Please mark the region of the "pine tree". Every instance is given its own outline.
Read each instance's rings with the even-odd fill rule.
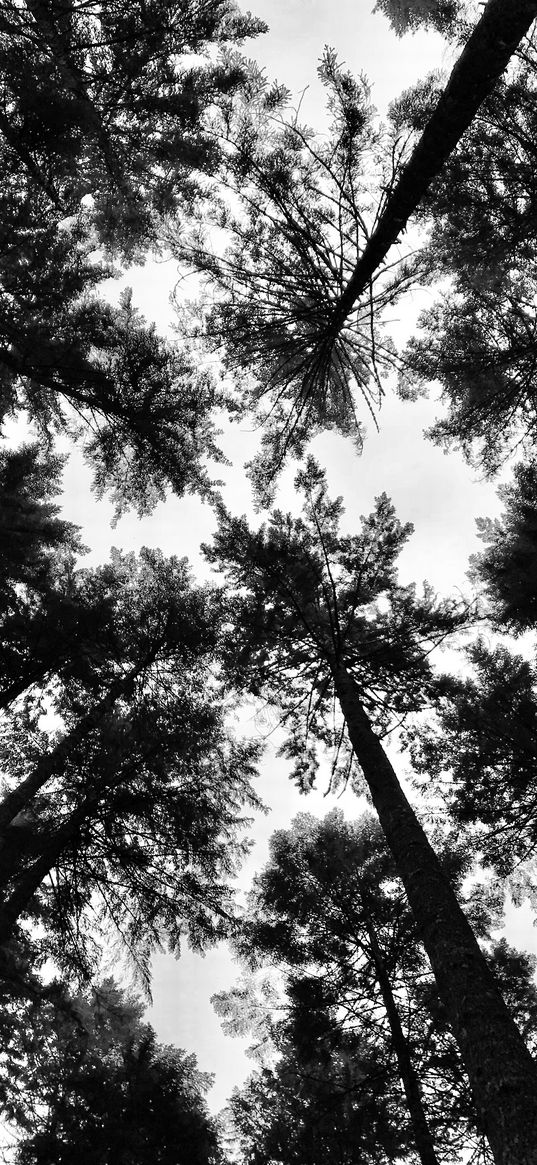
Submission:
[[[49,735],[41,725],[43,701],[31,699],[14,708],[2,731],[3,771],[8,785],[0,805],[0,883],[3,901],[0,911],[0,937],[5,944],[20,917],[39,916],[58,958],[85,971],[103,929],[114,927],[143,970],[150,951],[163,932],[176,947],[183,929],[195,946],[223,932],[228,925],[231,900],[228,880],[243,849],[238,837],[244,804],[252,803],[250,784],[256,748],[232,740],[221,705],[225,676],[218,677],[221,603],[217,593],[191,585],[186,563],[145,550],[140,557],[116,553],[111,564],[88,574],[86,583],[103,620],[83,659],[59,669],[48,691],[49,706],[63,726]]]
[[[215,1126],[207,1111],[204,1096],[211,1079],[197,1069],[195,1056],[158,1044],[153,1029],[143,1021],[141,1003],[123,992],[109,979],[82,994],[71,996],[60,984],[43,995],[40,1007],[25,1007],[24,1066],[20,1074],[21,1102],[11,1114],[12,1129],[18,1136],[13,1158],[17,1165],[41,1165],[53,1161],[60,1165],[76,1158],[86,1165],[100,1165],[105,1161],[156,1163],[163,1165],[215,1165],[222,1160]]]
[[[279,706],[288,735],[285,752],[296,759],[295,772],[307,788],[315,769],[317,744],[334,745],[340,757],[346,741],[361,769],[432,966],[440,996],[462,1054],[481,1121],[496,1161],[534,1162],[537,1124],[535,1064],[510,1016],[451,885],[404,792],[379,737],[404,714],[423,707],[435,686],[428,659],[431,647],[461,622],[454,608],[437,604],[429,592],[421,600],[412,588],[401,588],[396,581],[396,557],[410,530],[399,525],[387,498],[378,498],[376,509],[353,538],[338,533],[341,503],[328,500],[324,477],[311,460],[295,482],[306,495],[303,519],[275,512],[267,528],[251,533],[245,521],[221,514],[221,528],[208,557],[222,568],[236,589],[244,669],[249,669],[251,690]],[[342,719],[333,719],[333,707],[339,707]]]
[[[105,2],[75,4],[68,11],[54,0],[4,4],[0,18],[0,74],[3,96],[0,117],[1,207],[0,420],[23,412],[50,442],[58,432],[82,437],[99,492],[111,488],[119,507],[135,506],[144,514],[172,487],[179,495],[190,490],[209,491],[208,459],[219,459],[211,416],[215,403],[215,387],[183,345],[166,343],[136,313],[127,294],[116,309],[95,294],[100,284],[112,275],[111,255],[140,260],[162,242],[156,221],[169,214],[186,214],[198,197],[200,173],[214,171],[219,159],[207,112],[222,102],[227,106],[248,72],[233,46],[262,30],[262,23],[240,15],[229,0],[198,4]],[[223,50],[219,60],[210,60],[216,45]]]
[[[392,249],[469,127],[476,124],[476,118],[537,15],[535,0],[490,0],[469,37],[442,93],[436,94],[409,154],[396,129],[391,139],[382,141],[374,124],[367,88],[342,69],[328,50],[319,71],[327,87],[332,122],[329,141],[300,124],[298,114],[283,116],[282,106],[287,96],[277,87],[259,94],[252,115],[225,119],[219,130],[231,154],[226,182],[233,188],[233,201],[223,198],[217,212],[218,225],[228,231],[232,242],[225,257],[209,253],[204,235],[190,247],[180,235],[176,250],[224,293],[208,322],[208,340],[224,347],[228,365],[239,373],[243,398],[256,405],[261,400],[266,447],[260,470],[261,492],[269,486],[289,450],[301,454],[310,435],[331,426],[360,440],[362,433],[356,410],[362,395],[371,413],[377,411],[383,391],[379,373],[398,362],[380,327],[383,308],[395,301],[423,269],[423,262],[388,262]],[[379,192],[364,194],[376,183]],[[237,198],[242,212],[234,212]],[[385,156],[379,168],[379,152]]]
[[[535,214],[535,46],[530,36],[521,44],[510,71],[483,105],[478,115],[422,202],[420,217],[430,228],[430,238],[424,254],[429,280],[443,280],[445,290],[421,317],[417,335],[413,336],[402,355],[401,388],[405,396],[427,391],[432,380],[439,382],[447,411],[433,427],[430,434],[440,445],[460,447],[471,461],[480,463],[487,472],[495,472],[511,451],[525,445],[531,452],[535,437],[535,414],[531,385],[534,372]],[[435,87],[425,84],[399,102],[396,120],[402,131],[403,126],[420,127],[435,99]]]
[[[231,47],[265,29],[261,22],[240,14],[231,0],[181,4],[173,1],[125,4],[123,0],[107,0],[95,4],[76,3],[67,10],[56,0],[29,0],[21,5],[10,1],[3,6],[0,28],[0,73],[5,97],[0,125],[8,164],[4,174],[19,170],[19,183],[46,198],[50,210],[61,218],[78,214],[82,197],[92,198],[99,239],[128,253],[155,240],[154,216],[184,208],[196,194],[198,173],[212,170],[219,160],[209,128],[203,123],[209,108],[228,97],[243,82],[245,67]],[[211,49],[225,50],[217,61],[211,61]]]
[[[421,26],[432,27],[443,33],[451,30],[456,19],[460,14],[461,0],[377,0],[374,10],[382,12],[388,19],[396,34],[400,36]]]
[[[362,1101],[367,1108],[367,1097],[391,1114],[405,1142],[400,1151],[427,1163],[474,1153],[473,1160],[491,1160],[460,1059],[417,935],[416,927],[377,822],[369,814],[349,823],[338,810],[320,821],[304,813],[271,838],[269,862],[255,879],[243,924],[233,944],[249,974],[238,986],[216,996],[214,1001],[228,1031],[248,1029],[251,1016],[255,1044],[273,1046],[285,1065],[289,1050],[306,1065],[316,1063],[321,1074],[323,1061],[344,1050],[350,1061],[354,1045]],[[471,894],[465,896],[465,908],[501,985],[502,992],[532,1049],[536,1043],[537,995],[532,979],[534,963],[490,939],[502,922],[503,896],[474,882]],[[441,846],[442,864],[459,893],[472,865],[465,836],[456,845]],[[269,985],[262,989],[272,966],[283,985],[272,1000]],[[259,1125],[268,1116],[260,1099]],[[327,1121],[331,1108],[328,1093],[325,1099]],[[367,1055],[371,1058],[371,1078],[366,1073]],[[335,1107],[331,1116],[336,1126],[339,1117]]]

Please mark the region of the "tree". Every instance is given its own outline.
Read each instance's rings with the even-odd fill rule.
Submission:
[[[481,637],[466,652],[471,671],[461,679],[452,681],[439,699],[435,717],[414,736],[412,749],[415,766],[427,783],[435,782],[456,821],[469,824],[485,860],[504,876],[512,875],[521,862],[534,858],[537,844],[537,788],[535,780],[535,760],[537,753],[537,678],[532,648],[525,655],[515,654],[511,646]],[[513,481],[498,490],[506,507],[500,520],[478,519],[478,530],[486,548],[472,559],[472,578],[482,588],[481,605],[494,630],[518,636],[535,630],[537,624],[535,572],[536,537],[535,520],[535,465],[531,462],[517,465]]]
[[[244,848],[237,836],[245,803],[256,803],[249,785],[257,748],[232,741],[222,706],[226,675],[218,676],[220,600],[215,591],[191,586],[186,563],[144,550],[140,558],[116,553],[111,565],[95,571],[94,592],[103,596],[109,612],[83,664],[61,671],[49,692],[53,710],[64,726],[51,737],[41,727],[42,704],[26,703],[13,711],[3,731],[2,758],[9,786],[0,805],[0,883],[3,899],[0,915],[0,938],[6,943],[20,916],[39,916],[57,957],[85,973],[99,929],[113,924],[143,971],[151,949],[164,933],[176,949],[182,929],[198,946],[227,929],[231,894],[226,882]]]
[[[218,155],[206,113],[221,100],[228,104],[248,70],[232,47],[265,26],[239,14],[230,0],[198,3],[77,3],[68,10],[55,0],[29,0],[25,5],[9,1],[0,16],[0,73],[3,95],[0,116],[1,205],[0,419],[25,411],[39,433],[50,441],[58,432],[83,438],[98,492],[111,488],[119,509],[134,505],[144,514],[172,487],[180,496],[188,490],[211,491],[206,459],[219,460],[211,415],[217,399],[213,382],[183,345],[167,343],[139,318],[127,293],[117,309],[94,293],[111,274],[110,255],[141,259],[150,247],[158,247],[157,217],[189,208],[199,193],[199,174],[217,167]],[[220,60],[209,59],[216,44],[224,51]]]
[[[154,214],[171,213],[195,198],[198,172],[213,169],[219,156],[204,120],[209,107],[228,97],[244,79],[244,65],[230,47],[264,30],[263,23],[240,14],[231,0],[181,4],[174,1],[126,4],[121,0],[74,4],[67,12],[59,0],[29,0],[21,5],[10,1],[3,7],[0,31],[0,71],[5,99],[0,124],[9,173],[22,164],[21,184],[45,197],[50,211],[61,218],[78,213],[82,197],[92,197],[99,239],[132,255],[133,248],[155,241]],[[225,50],[218,61],[211,60],[211,48]]]
[[[281,831],[272,838],[270,863],[254,882],[245,929],[238,942],[243,959],[262,963],[267,957],[286,969],[291,1012],[285,1027],[292,1025],[295,1041],[307,1048],[321,1040],[329,1045],[340,1026],[354,1032],[359,1047],[372,1043],[378,1064],[383,1066],[383,1087],[395,1092],[390,1105],[401,1105],[397,1084],[402,1089],[407,1110],[398,1120],[423,1165],[438,1163],[434,1142],[441,1133],[442,1117],[453,1127],[446,1112],[434,1114],[430,1107],[433,1096],[450,1094],[429,1066],[442,1060],[437,1047],[430,1052],[430,1064],[423,1048],[436,1042],[430,1026],[420,1048],[420,1008],[416,998],[416,985],[425,986],[423,956],[417,945],[414,924],[399,885],[378,824],[368,815],[349,825],[336,810],[321,822],[305,815],[296,819],[290,831]],[[469,1144],[469,1130],[465,1130],[462,1143]],[[451,1096],[456,1104],[452,1078]]]
[[[30,224],[22,220],[14,237],[9,240],[10,265],[6,264],[4,284],[6,293],[0,313],[0,357],[3,386],[3,418],[18,416],[23,409],[41,434],[51,440],[56,433],[82,437],[99,495],[110,488],[120,514],[129,505],[146,514],[171,486],[179,496],[188,491],[211,492],[206,459],[220,460],[211,413],[218,399],[211,376],[196,366],[193,355],[180,345],[172,346],[139,316],[126,292],[117,308],[89,294],[105,273],[92,265],[87,239],[79,252],[76,234],[40,227],[37,253],[32,244]]]
[[[537,593],[535,563],[537,552],[537,465],[532,460],[515,466],[513,481],[497,490],[505,506],[502,518],[494,522],[489,519],[478,519],[479,534],[486,548],[471,561],[475,581],[484,586],[487,604],[499,628],[507,627],[513,635],[537,628]]]
[[[350,1058],[354,1041],[361,1076],[361,1098],[378,1096],[406,1140],[406,1153],[416,1153],[423,1164],[473,1151],[473,1160],[491,1160],[461,1063],[418,938],[415,924],[377,822],[368,814],[350,824],[336,810],[321,821],[301,814],[289,829],[272,835],[269,864],[255,879],[244,922],[234,943],[246,967],[266,971],[267,963],[284,976],[285,994],[273,1005],[268,994],[268,1038],[285,1060],[288,1046],[307,1063],[327,1059],[343,1047]],[[503,898],[475,884],[464,904],[494,969],[502,967],[501,988],[533,1048],[536,1040],[537,996],[532,979],[534,964],[525,965],[505,943],[491,943],[490,932],[501,925]],[[227,1027],[248,1025],[248,1013],[255,1017],[257,1008],[243,997],[254,989],[249,980],[242,986],[216,996],[217,1009],[225,1018]],[[472,867],[465,839],[442,848],[443,865],[459,892]],[[367,1052],[373,1061],[371,1080],[365,1070]]]
[[[239,1161],[249,1165],[312,1165],[320,1156],[332,1165],[352,1165],[357,1159],[381,1165],[402,1157],[407,1147],[405,1133],[397,1123],[397,1110],[393,1110],[382,1079],[382,1066],[375,1060],[374,1053],[347,1033],[338,1046],[320,1055],[313,1051],[307,1056],[299,1051],[290,1038],[277,1064],[253,1074],[242,1088],[234,1091],[227,1112],[227,1129],[239,1151]]]
[[[27,1034],[21,1099],[25,1102],[25,1114],[13,1115],[20,1130],[14,1158],[17,1165],[43,1165],[47,1162],[67,1163],[75,1158],[87,1165],[101,1165],[105,1162],[157,1162],[163,1165],[215,1165],[221,1158],[215,1126],[207,1111],[204,1096],[211,1079],[197,1069],[195,1058],[175,1048],[159,1045],[151,1027],[142,1021],[142,1006],[109,980],[76,997],[58,992],[26,1015]]]
[[[4,589],[2,604],[4,608],[14,601],[14,584],[22,584],[36,592],[46,582],[50,567],[50,560],[59,549],[72,553],[82,551],[76,527],[58,517],[61,508],[51,500],[58,491],[58,479],[62,464],[62,459],[49,453],[43,455],[36,443],[11,450],[2,450],[0,454],[0,488],[2,501],[0,535],[0,550],[2,570],[1,584]]]
[[[60,507],[54,499],[59,491],[63,459],[35,443],[0,452],[0,560],[2,576],[0,587],[1,604],[0,627],[0,707],[5,708],[37,684],[44,690],[54,676],[75,675],[87,683],[99,659],[110,653],[118,579],[114,582],[113,570],[94,572],[76,569],[76,559],[87,549],[81,544],[78,528],[59,518]]]
[[[409,938],[409,915],[393,897],[389,905],[384,883],[394,875],[378,827],[372,818],[363,818],[354,826],[347,826],[337,810],[321,822],[302,814],[289,831],[279,831],[271,840],[269,865],[255,879],[244,922],[235,943],[243,962],[254,968],[266,966],[267,960],[285,974],[284,1017],[269,1023],[270,1036],[285,1064],[291,1047],[296,1060],[310,1066],[318,1062],[317,1075],[342,1053],[351,1068],[353,1048],[360,1100],[360,1120],[367,1129],[368,1107],[390,1113],[408,1153],[414,1142],[422,1165],[436,1165],[437,1159],[419,1084],[392,985],[398,980],[397,992],[408,1023],[409,1003],[401,998],[401,975],[407,972],[415,951]],[[217,1010],[227,1018],[239,1004],[241,1018],[245,1013],[241,988],[214,997]],[[394,1052],[408,1106],[408,1115],[401,1111],[397,1074],[391,1062]],[[326,1116],[338,1128],[340,1119],[325,1097]],[[385,1129],[386,1151],[390,1154],[394,1129]],[[398,966],[401,950],[406,951],[405,968]],[[372,1133],[377,1139],[380,1131],[374,1119]],[[383,1009],[389,1022],[387,1033],[383,1025]],[[305,1088],[312,1076],[304,1070]]]
[[[535,781],[535,760],[537,748],[537,676],[531,663],[500,645],[492,647],[479,639],[467,652],[472,671],[470,676],[452,683],[439,702],[436,719],[422,728],[413,741],[412,753],[415,766],[426,782],[437,786],[454,820],[474,826],[474,845],[504,878],[521,862],[535,855],[537,843],[537,789]]]
[[[242,209],[238,216],[226,200],[218,214],[219,225],[231,233],[231,246],[224,258],[208,254],[205,240],[188,248],[180,237],[178,254],[206,273],[223,295],[208,323],[209,340],[224,345],[227,363],[241,375],[247,370],[246,388],[252,402],[266,396],[269,427],[266,433],[269,480],[280,465],[288,448],[302,453],[308,434],[331,425],[360,438],[360,427],[355,414],[356,396],[361,393],[372,412],[382,395],[378,369],[394,355],[378,331],[382,309],[396,299],[416,275],[416,265],[385,264],[388,254],[495,85],[537,14],[535,0],[489,0],[410,154],[397,136],[384,144],[384,162],[378,183],[382,195],[364,197],[363,190],[371,188],[371,157],[379,158],[378,131],[374,131],[367,89],[342,70],[329,52],[319,71],[328,88],[333,121],[328,145],[316,138],[294,118],[273,117],[283,98],[278,88],[264,94],[264,109],[242,119],[236,129],[225,119],[221,130],[231,156],[227,180]]]
[[[297,757],[295,769],[306,785],[315,763],[315,745],[347,740],[359,764],[403,884],[467,1070],[479,1114],[497,1162],[534,1161],[536,1140],[535,1065],[507,1010],[458,900],[403,790],[379,738],[391,720],[421,706],[434,685],[428,658],[431,646],[461,622],[453,607],[435,603],[429,592],[420,600],[412,588],[401,588],[396,581],[396,556],[410,529],[400,526],[386,497],[377,500],[376,512],[362,522],[362,532],[352,538],[338,534],[341,503],[329,501],[323,476],[312,460],[295,482],[307,495],[303,519],[275,512],[267,528],[252,534],[244,520],[232,519],[224,512],[209,559],[223,569],[236,590],[243,647],[242,661],[250,673],[250,688],[279,707],[288,730],[286,752]],[[333,719],[333,705],[341,709],[342,722]]]
[[[277,86],[268,88],[263,77],[252,77],[248,103],[215,126],[228,145],[229,157],[225,185],[215,184],[213,220],[231,242],[228,252],[214,254],[204,212],[200,230],[190,237],[181,232],[171,246],[180,257],[204,273],[221,294],[208,312],[203,330],[210,345],[224,352],[225,365],[234,372],[243,409],[258,404],[263,424],[263,451],[257,476],[262,486],[268,471],[276,475],[288,450],[301,454],[311,434],[328,427],[340,428],[361,442],[361,425],[356,415],[350,380],[372,408],[378,406],[382,392],[378,370],[390,365],[390,351],[383,339],[379,319],[382,307],[393,302],[406,284],[404,277],[375,288],[334,344],[317,359],[327,315],[333,311],[352,272],[357,248],[365,247],[369,221],[375,214],[374,201],[367,192],[372,173],[378,174],[379,185],[393,181],[392,165],[379,166],[380,134],[375,124],[366,80],[356,80],[340,66],[333,51],[326,49],[318,72],[326,91],[330,126],[327,140],[302,124],[298,114],[285,116],[288,93]],[[233,208],[229,204],[228,188],[232,190]]]
[[[432,27],[443,33],[451,30],[454,22],[459,15],[461,7],[461,0],[377,0],[374,10],[383,12],[387,17],[392,27],[399,37],[410,31],[412,32],[421,25]]]
[[[468,458],[481,464],[488,473],[496,471],[508,452],[522,444],[531,449],[535,436],[535,414],[531,385],[534,372],[535,210],[535,45],[530,37],[521,44],[512,69],[483,105],[464,138],[423,200],[420,217],[432,228],[425,255],[430,278],[444,280],[444,291],[419,321],[420,329],[402,354],[401,389],[407,396],[426,391],[426,384],[438,380],[448,412],[432,427],[431,434],[439,444],[460,446]],[[435,86],[425,84],[400,102],[396,120],[400,127],[420,125],[435,97]]]

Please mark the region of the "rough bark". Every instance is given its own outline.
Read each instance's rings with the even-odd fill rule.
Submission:
[[[515,50],[537,16],[537,0],[490,0],[456,64],[436,108],[422,134],[387,201],[376,228],[369,240],[338,303],[334,323],[336,331],[340,328],[406,224],[429,186],[471,123],[479,107],[493,89]]]
[[[422,1165],[439,1165],[423,1105],[418,1079],[413,1066],[407,1041],[404,1034],[396,1002],[393,993],[390,980],[371,919],[365,918],[365,924],[368,935],[377,980],[381,993],[390,1029],[400,1077],[403,1086],[417,1151]]]
[[[537,1165],[537,1067],[510,1015],[459,902],[417,818],[400,785],[395,772],[362,706],[359,689],[343,665],[334,666],[334,681],[350,739],[368,785],[379,819],[405,889],[446,1010],[464,1061],[479,1114],[497,1165]]]

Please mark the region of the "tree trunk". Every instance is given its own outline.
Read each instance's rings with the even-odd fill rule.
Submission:
[[[423,1105],[418,1079],[412,1063],[407,1040],[404,1035],[396,1002],[393,993],[390,980],[379,945],[373,924],[366,916],[364,920],[368,935],[377,981],[379,985],[390,1029],[399,1072],[405,1095],[417,1152],[423,1165],[439,1165]]]
[[[429,186],[471,123],[479,107],[493,89],[515,50],[537,16],[537,0],[489,0],[452,72],[446,87],[434,111],[387,201],[376,228],[371,236],[337,305],[333,327],[338,331],[403,229]]]
[[[537,1067],[509,1013],[465,915],[418,820],[401,787],[394,770],[363,708],[358,686],[343,665],[334,665],[334,680],[349,737],[366,780],[386,838],[405,889],[444,1004],[462,1054],[479,1113],[497,1165],[537,1165]]]
[[[19,917],[25,910],[47,875],[57,862],[65,847],[72,839],[79,827],[90,814],[103,795],[104,791],[102,787],[98,792],[94,790],[87,796],[60,827],[50,836],[37,860],[24,872],[12,893],[3,903],[0,909],[0,945],[7,942]]]

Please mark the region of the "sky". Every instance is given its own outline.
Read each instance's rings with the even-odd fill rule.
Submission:
[[[447,456],[421,436],[439,412],[434,398],[413,405],[401,402],[391,392],[386,398],[379,419],[378,433],[370,422],[363,453],[359,458],[351,444],[333,434],[316,439],[312,450],[327,469],[331,493],[344,496],[349,528],[372,507],[374,497],[384,490],[394,499],[400,520],[414,522],[415,534],[401,558],[402,582],[428,580],[443,594],[469,590],[466,575],[469,555],[479,549],[474,519],[499,513],[496,487],[474,475],[455,452]],[[372,0],[257,0],[251,9],[270,26],[270,32],[247,46],[247,52],[265,68],[268,78],[283,82],[302,102],[302,117],[313,125],[324,124],[316,68],[325,44],[335,48],[340,59],[355,73],[365,73],[371,84],[373,102],[383,115],[390,101],[431,69],[450,67],[450,59],[440,37],[423,32],[397,40],[383,15],[371,13]],[[148,1015],[160,1040],[196,1052],[201,1070],[214,1072],[217,1080],[208,1100],[215,1111],[223,1105],[233,1086],[241,1082],[253,1066],[243,1055],[247,1041],[225,1037],[209,1002],[211,994],[232,985],[239,972],[224,947],[201,958],[185,951],[179,961],[165,954],[155,957],[152,1007]],[[112,508],[106,501],[98,502],[89,491],[89,476],[78,453],[74,453],[65,471],[64,514],[81,525],[91,551],[87,564],[106,560],[111,545],[137,550],[143,545],[160,546],[166,553],[187,554],[199,575],[207,570],[198,550],[201,540],[209,540],[215,523],[211,510],[197,499],[168,500],[143,522],[129,514],[111,531]],[[285,763],[276,755],[277,743],[268,725],[252,720],[252,730],[268,736],[259,791],[271,812],[255,822],[255,846],[243,874],[243,884],[266,859],[268,838],[276,828],[288,827],[297,812],[327,813],[336,803],[322,786],[306,799],[288,781]],[[178,276],[171,260],[130,271],[126,282],[133,288],[135,304],[165,332],[174,318],[168,298]],[[236,513],[252,512],[242,464],[251,456],[257,438],[244,422],[223,434],[223,446],[233,464],[223,471],[225,503]],[[529,948],[535,944],[527,911],[512,911],[509,938]],[[402,335],[413,327],[417,309],[427,300],[408,304],[394,325]],[[350,817],[361,811],[355,797],[347,793],[340,803]],[[281,506],[292,496],[291,475],[285,476],[278,501]]]

